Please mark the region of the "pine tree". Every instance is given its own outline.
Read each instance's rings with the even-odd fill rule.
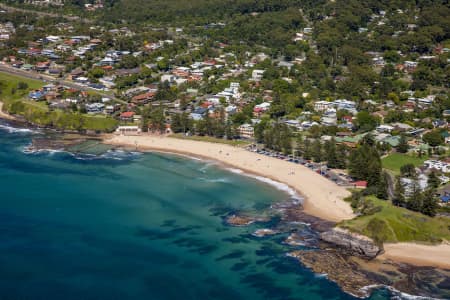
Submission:
[[[312,155],[314,162],[320,162],[323,160],[322,147],[321,141],[318,139],[317,139],[313,142],[312,149]]]
[[[394,189],[394,195],[392,201],[392,203],[396,206],[401,206],[401,207],[405,206],[405,191],[403,186],[401,182],[401,178],[398,176],[397,175]]]
[[[431,188],[435,188],[439,187],[439,186],[441,182],[437,175],[435,171],[433,170],[428,176],[428,184]]]
[[[303,139],[302,135],[298,134],[295,140],[295,147],[294,154],[299,155],[299,153],[301,153],[303,145]]]
[[[335,166],[339,169],[343,169],[347,168],[347,148],[345,145],[341,144],[337,146],[337,166]]]
[[[306,160],[310,160],[312,156],[312,154],[311,143],[309,139],[305,139],[303,147],[303,158]]]
[[[410,178],[416,177],[417,176],[416,172],[415,167],[413,164],[409,163],[410,164],[406,164],[400,167],[400,171],[402,175],[402,176]]]
[[[338,168],[338,160],[337,156],[335,140],[333,138],[331,141],[327,141],[325,144],[325,150],[327,165],[330,168]]]
[[[421,209],[421,212],[426,215],[433,217],[436,215],[436,211],[438,207],[438,204],[437,199],[435,196],[435,190],[433,189],[426,189],[428,190],[424,191],[422,195],[423,201]]]
[[[382,172],[381,177],[379,180],[377,187],[377,196],[380,200],[381,199],[387,200],[388,198],[389,176],[387,173],[388,172]]]
[[[420,189],[420,188],[419,184],[417,180],[413,180],[412,183],[412,190],[411,195],[408,200],[407,203],[407,208],[414,211],[421,211],[423,203],[423,195]]]
[[[288,126],[287,125],[283,125],[280,134],[280,147],[283,151],[284,154],[287,155],[292,153],[292,143],[291,134]]]
[[[264,131],[264,143],[267,148],[272,149],[273,149],[274,145],[274,141],[273,134],[272,130],[269,129]]]

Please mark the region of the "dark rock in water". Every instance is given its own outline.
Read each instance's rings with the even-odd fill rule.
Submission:
[[[306,234],[303,232],[294,232],[289,235],[283,242],[291,246],[302,246],[306,247],[315,248],[319,247],[319,243],[318,239],[316,235],[310,235]]]
[[[353,264],[347,260],[346,256],[343,256],[340,252],[335,250],[323,251],[295,251],[288,254],[290,256],[298,259],[307,267],[311,269],[314,273],[326,275],[330,280],[335,282],[346,292],[359,297],[367,297],[370,292],[363,289],[365,287],[377,284],[377,282],[371,279],[363,273],[358,271]]]
[[[365,297],[369,296],[373,288],[385,286],[390,287],[396,290],[395,295],[400,291],[408,294],[443,299],[450,299],[450,290],[446,286],[450,277],[450,271],[442,270],[430,267],[417,267],[409,265],[392,262],[381,261],[377,259],[368,260],[364,258],[350,255],[338,249],[328,249],[324,250],[296,250],[287,255],[297,259],[304,265],[309,268],[315,273],[324,275],[330,280],[336,283],[346,292],[359,297]]]
[[[382,250],[368,237],[356,234],[343,229],[337,228],[333,229],[320,234],[320,238],[324,241],[344,248],[352,253],[356,255],[363,256],[369,258],[375,258]]]
[[[267,222],[268,220],[267,218],[255,217],[246,216],[240,215],[231,215],[226,218],[226,223],[233,226],[246,226],[256,222]]]

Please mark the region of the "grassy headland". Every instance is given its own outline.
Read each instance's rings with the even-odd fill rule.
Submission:
[[[390,243],[405,242],[439,243],[445,240],[450,240],[450,219],[443,217],[436,217],[432,218],[419,213],[408,210],[404,208],[394,206],[388,201],[380,200],[373,196],[369,196],[365,198],[366,206],[370,206],[371,213],[357,217],[351,220],[341,222],[339,226],[370,237],[378,242],[386,242]]]
[[[22,116],[29,122],[39,126],[52,127],[61,130],[72,130],[81,131],[88,130],[104,132],[110,132],[114,130],[118,124],[118,121],[112,118],[103,116],[96,116],[58,110],[50,110],[46,102],[38,102],[25,99],[29,91],[40,88],[45,84],[40,81],[12,75],[0,73],[0,101],[4,103],[3,110],[10,114]]]

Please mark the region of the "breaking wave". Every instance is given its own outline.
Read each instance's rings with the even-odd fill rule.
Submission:
[[[232,168],[225,168],[229,171],[233,173],[242,175],[253,178],[259,181],[263,182],[272,186],[281,191],[285,192],[290,195],[291,198],[297,200],[301,205],[303,202],[303,197],[300,196],[294,189],[283,183],[273,180],[269,178],[257,175],[254,175],[247,173],[240,169]]]
[[[38,133],[38,131],[36,130],[25,128],[19,128],[15,127],[5,124],[0,124],[0,130],[7,131],[5,132],[12,133]]]

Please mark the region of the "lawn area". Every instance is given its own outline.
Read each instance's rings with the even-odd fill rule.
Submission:
[[[185,136],[184,134],[180,133],[176,133],[169,136],[173,138],[185,139],[214,143],[229,144],[227,145],[238,146],[246,146],[250,144],[250,142],[241,140],[229,140],[206,136]]]
[[[380,240],[386,242],[413,242],[438,243],[444,240],[450,241],[450,219],[443,217],[436,217],[432,218],[419,213],[402,208],[393,206],[389,201],[380,200],[373,196],[368,196],[366,199],[371,202],[379,210],[373,214],[359,217],[347,221],[341,222],[338,226],[370,237],[376,240]]]
[[[398,153],[393,153],[382,159],[382,167],[394,172],[395,176],[396,175],[400,174],[400,169],[403,165],[408,164],[412,164],[417,167],[423,164],[423,163],[427,158],[426,156],[422,156],[422,158],[416,157],[410,155]]]
[[[40,126],[50,127],[62,130],[73,130],[77,131],[90,130],[105,132],[111,132],[118,126],[118,121],[110,117],[102,116],[97,116],[68,112],[66,112],[59,110],[50,111],[45,102],[37,102],[25,100],[11,100],[11,99],[5,102],[5,110],[11,114],[23,116],[27,121]]]
[[[18,99],[22,98],[27,95],[30,90],[37,89],[45,85],[44,82],[27,78],[8,74],[0,72],[0,101],[14,99]],[[26,83],[29,87],[21,90],[17,88],[20,82]],[[16,90],[14,94],[13,92],[14,88]]]

